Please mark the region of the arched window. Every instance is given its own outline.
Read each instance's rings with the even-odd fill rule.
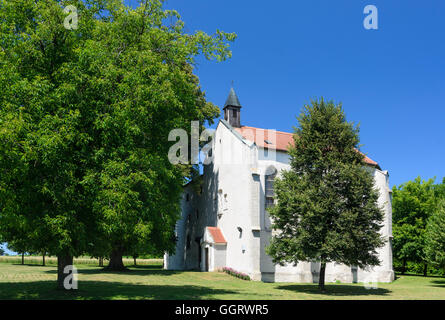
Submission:
[[[274,181],[276,177],[277,173],[277,171],[275,167],[271,166],[267,168],[265,178],[265,195],[266,199],[265,206],[266,210],[270,207],[274,206],[274,195],[275,197],[274,188]]]

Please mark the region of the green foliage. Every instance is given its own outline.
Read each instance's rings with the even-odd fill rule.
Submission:
[[[397,259],[393,259],[393,265],[394,271],[398,273],[411,274],[423,275],[425,271],[425,263],[421,262],[418,262],[406,261],[405,266],[403,266],[403,262]],[[445,271],[444,268],[443,268],[436,264],[436,265],[429,263],[427,267],[427,275],[445,275]]]
[[[426,262],[425,251],[424,253],[427,221],[434,210],[436,203],[434,183],[434,178],[427,181],[422,180],[418,177],[414,180],[403,184],[397,187],[393,186],[393,198],[392,202],[393,216],[393,253],[395,258],[401,261]]]
[[[184,177],[194,172],[192,166],[174,166],[168,160],[168,133],[176,127],[190,131],[190,120],[199,120],[201,124],[211,123],[220,110],[206,99],[193,70],[194,59],[200,54],[221,61],[231,57],[227,44],[237,36],[219,31],[212,36],[201,32],[187,34],[184,30],[184,23],[176,11],[162,9],[163,0],[143,0],[138,8],[133,9],[116,0],[54,1],[19,0],[15,1],[0,1],[0,126],[0,233],[6,241],[16,242],[25,240],[32,248],[46,251],[50,254],[76,256],[86,253],[101,257],[117,246],[130,253],[141,246],[155,253],[164,250],[173,250],[173,231],[179,212],[178,204]],[[78,30],[64,29],[62,6],[75,5],[79,14]]]
[[[17,237],[14,241],[8,243],[8,248],[14,252],[16,252],[20,254],[29,253],[33,250],[32,249],[30,245],[29,240],[28,241],[25,235],[23,238],[21,238]]]
[[[282,171],[282,177],[276,179],[275,185],[277,205],[269,211],[273,221],[273,228],[278,231],[267,250],[275,263],[283,264],[287,262],[294,263],[301,261],[320,261],[324,263],[334,261],[348,265],[354,265],[362,267],[379,264],[376,249],[382,246],[384,242],[379,233],[383,219],[383,213],[377,204],[378,194],[374,187],[373,177],[363,163],[364,156],[356,150],[359,142],[358,128],[347,122],[341,106],[322,100],[312,101],[312,105],[306,105],[298,119],[299,125],[294,134],[295,147],[290,147],[289,152],[291,159],[291,170]]]
[[[429,219],[427,224],[426,231],[426,236],[425,243],[426,241],[425,252],[426,256],[429,262],[436,266],[445,267],[445,199],[443,198]]]

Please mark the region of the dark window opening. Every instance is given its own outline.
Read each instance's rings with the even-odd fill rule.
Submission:
[[[189,249],[190,249],[191,245],[191,238],[189,234],[187,237],[186,248]]]

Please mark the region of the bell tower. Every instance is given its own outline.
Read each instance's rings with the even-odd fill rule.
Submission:
[[[240,112],[241,106],[238,98],[233,88],[233,86],[230,90],[228,97],[226,101],[223,109],[224,111],[224,119],[233,127],[241,127],[240,122]]]

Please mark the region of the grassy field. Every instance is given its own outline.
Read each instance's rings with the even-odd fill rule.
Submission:
[[[327,284],[327,293],[321,294],[315,284],[268,283],[240,280],[224,273],[214,272],[209,273],[195,272],[169,271],[162,270],[159,260],[149,265],[130,267],[130,271],[121,273],[113,272],[103,272],[101,268],[86,264],[78,264],[78,291],[65,293],[55,290],[56,270],[55,266],[23,265],[7,262],[0,263],[0,299],[142,299],[281,299],[421,299],[445,299],[445,278],[437,277],[405,276],[399,276],[395,282],[389,284],[379,283],[377,289],[367,289],[361,284]]]

